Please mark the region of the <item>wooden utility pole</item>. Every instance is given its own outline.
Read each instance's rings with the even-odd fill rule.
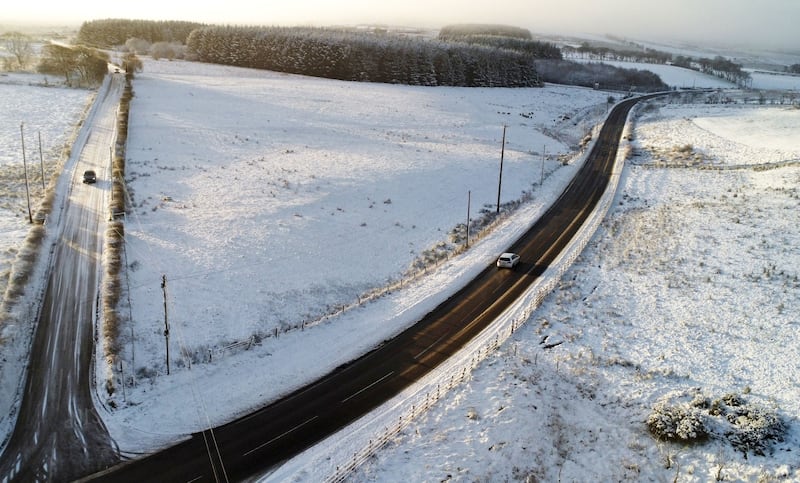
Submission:
[[[161,286],[163,294],[164,312],[164,318],[165,328],[164,332],[166,348],[166,365],[167,375],[171,374],[170,373],[169,346],[169,327],[167,313],[167,306],[166,283],[166,276],[162,274],[162,281]]]
[[[497,204],[496,213],[499,214],[500,208],[501,188],[502,182],[502,175],[504,154],[504,150],[506,134],[506,130],[507,126],[503,124],[503,131],[501,151],[501,155],[499,177],[498,185]]]
[[[465,247],[469,249],[469,241],[470,219],[470,213],[471,195],[471,191],[468,191],[468,201],[467,210],[466,231],[466,242]]]
[[[25,151],[23,123],[21,123],[20,126],[22,149],[23,162],[25,181],[27,200],[27,204],[29,217],[29,221],[32,225],[33,222],[31,208],[28,177],[27,174],[27,168]]]
[[[546,145],[544,145],[542,155],[541,175],[540,186],[544,185],[543,184],[544,170],[545,159],[546,157],[545,153],[546,149]]]
[[[39,130],[38,133],[39,148],[40,160],[40,165],[41,169],[42,183],[43,194],[44,196],[45,186],[45,173],[43,165],[42,143],[41,138],[41,133]]]
[[[121,374],[123,398],[126,403],[127,401],[125,386],[125,378],[123,365],[123,361],[121,359],[120,361],[120,370]]]

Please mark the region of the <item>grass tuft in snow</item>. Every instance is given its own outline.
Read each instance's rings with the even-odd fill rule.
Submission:
[[[5,295],[5,301],[8,307],[12,306],[25,292],[25,287],[31,275],[35,262],[37,258],[40,246],[45,234],[45,230],[42,226],[38,225],[31,228],[22,247],[19,251],[10,273]]]

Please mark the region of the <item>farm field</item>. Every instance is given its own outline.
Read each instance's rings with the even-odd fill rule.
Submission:
[[[114,377],[127,386],[111,395],[97,392],[102,414],[123,451],[146,451],[241,414],[287,392],[359,354],[411,323],[497,255],[556,197],[580,163],[580,142],[605,115],[607,93],[559,86],[536,89],[471,89],[362,85],[184,62],[149,61],[136,81],[127,156],[129,197],[133,207],[126,220],[129,314],[123,345],[125,366]],[[720,471],[731,479],[799,478],[792,448],[798,447],[796,368],[790,356],[797,353],[798,256],[790,248],[798,246],[798,110],[776,106],[716,106],[675,104],[643,108],[636,124],[634,149],[612,212],[583,256],[525,327],[475,371],[471,380],[451,393],[353,476],[358,481],[461,479],[673,479],[704,481]],[[732,392],[779,413],[787,422],[786,437],[766,456],[747,457],[722,440],[692,447],[655,443],[644,425],[653,406],[666,396],[695,388],[715,399]],[[509,213],[460,257],[450,232],[466,219],[468,192],[473,220],[494,209],[503,125],[507,125],[502,202]],[[171,376],[164,374],[162,276],[166,276],[174,356]],[[359,306],[364,296],[402,278],[407,285]],[[11,248],[23,238],[4,229],[1,243]],[[18,85],[0,83],[1,100],[12,98]],[[80,91],[74,118],[83,110],[88,93]],[[0,429],[7,430],[11,420],[3,415]],[[789,165],[762,171],[758,165]]]

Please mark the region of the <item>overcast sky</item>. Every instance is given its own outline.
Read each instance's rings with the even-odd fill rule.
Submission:
[[[78,23],[91,19],[114,18],[184,20],[223,24],[296,25],[325,25],[366,23],[434,27],[455,23],[498,23],[525,28],[534,32],[612,34],[644,40],[660,39],[725,41],[739,45],[767,46],[800,49],[800,0],[526,0],[213,0],[178,1],[172,0],[10,0],[3,5],[0,15],[0,25],[15,21],[35,21],[58,24]]]

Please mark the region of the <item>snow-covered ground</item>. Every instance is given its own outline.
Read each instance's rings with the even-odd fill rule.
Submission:
[[[795,100],[800,96],[800,75],[794,74],[793,75],[777,72],[754,70],[749,70],[752,80],[752,88],[756,89],[792,91],[795,95]]]
[[[798,346],[800,299],[800,212],[800,109],[675,106],[646,110],[635,129],[637,153],[626,169],[614,208],[588,248],[532,319],[452,393],[356,472],[353,481],[601,481],[800,481],[800,434],[797,417],[800,412]],[[788,435],[763,456],[741,453],[721,439],[695,445],[656,443],[645,424],[655,405],[675,391],[693,397],[695,388],[711,400],[735,393],[758,407],[774,409],[790,425]],[[688,167],[676,154],[688,143],[703,157],[698,167]],[[793,163],[792,167],[762,170],[752,167],[782,161]],[[544,345],[564,342],[548,350]]]
[[[414,321],[496,257],[554,198],[576,170],[556,158],[575,159],[580,140],[605,113],[607,93],[566,87],[538,89],[467,89],[358,84],[183,62],[148,62],[135,82],[127,155],[128,185],[134,208],[125,221],[130,302],[123,328],[121,377],[130,383],[113,395],[99,394],[108,426],[124,451],[149,450],[211,424],[220,423],[275,398],[350,359]],[[532,475],[543,481],[623,478],[652,480],[709,479],[719,465],[729,478],[755,479],[763,474],[798,479],[797,434],[797,311],[797,168],[716,170],[670,167],[690,143],[691,163],[715,166],[763,164],[798,159],[800,111],[783,108],[676,106],[645,110],[636,133],[636,156],[626,172],[615,209],[585,254],[528,324],[475,371],[471,380],[451,393],[355,475],[356,480],[510,480]],[[653,404],[672,390],[699,387],[713,398],[734,391],[779,410],[790,422],[790,438],[772,457],[747,459],[719,442],[692,448],[657,444],[643,425]],[[468,191],[473,219],[495,208],[502,126],[507,125],[502,202],[517,201],[525,190],[532,198],[466,253],[365,305],[323,319],[407,274],[408,267],[440,243],[449,244],[449,232],[466,218]],[[166,276],[172,374],[165,375],[162,275]],[[547,153],[542,187],[542,150]]]
[[[376,84],[358,84],[248,70],[175,62],[149,62],[135,83],[127,153],[128,178],[135,208],[127,218],[126,233],[132,324],[123,328],[123,361],[136,366],[138,388],[113,396],[120,409],[110,414],[111,425],[120,424],[120,438],[136,436],[127,426],[174,436],[202,428],[208,418],[216,424],[285,393],[351,359],[414,322],[458,286],[425,276],[418,285],[334,318],[326,317],[407,276],[412,263],[430,257],[437,244],[441,253],[454,249],[448,232],[466,220],[469,196],[472,219],[495,210],[503,124],[507,125],[501,202],[508,203],[531,191],[532,207],[545,208],[574,173],[574,167],[562,165],[557,156],[575,152],[581,139],[605,114],[607,94],[581,88],[509,89],[422,88]],[[447,266],[443,276],[456,282],[487,265],[530,220],[506,228],[507,238],[484,252],[475,249],[455,268]],[[237,393],[222,409],[212,400],[208,414],[188,410],[162,421],[161,412],[174,413],[175,397],[187,398],[195,390],[199,399]],[[171,342],[189,357],[172,360],[172,376],[165,377],[161,275],[166,275]],[[544,168],[547,190],[541,190],[543,149],[547,156]],[[257,346],[243,352],[241,345],[252,343]]]
[[[711,75],[693,71],[689,69],[668,65],[618,61],[602,61],[602,63],[626,69],[634,69],[651,71],[657,75],[666,83],[672,87],[684,89],[702,88],[721,89],[737,88],[735,84]],[[749,69],[745,69],[751,76],[750,87],[755,90],[772,91],[787,91],[795,93],[795,99],[800,99],[800,75],[795,75],[778,72]],[[591,60],[574,59],[583,62],[598,62]]]
[[[43,198],[42,179],[42,167],[45,173],[45,187],[57,173],[57,166],[68,153],[79,122],[94,94],[93,90],[58,88],[44,76],[27,74],[1,73],[0,78],[0,104],[2,111],[0,118],[0,294],[5,292],[11,265],[30,227],[25,180],[25,164],[27,164],[31,207],[33,213]],[[23,138],[25,151],[25,163],[23,163]],[[41,157],[39,142],[41,138]]]
[[[671,87],[681,89],[691,89],[695,88],[699,89],[714,88],[727,89],[736,88],[735,84],[726,81],[714,76],[679,67],[667,65],[635,62],[613,61],[602,61],[602,63],[625,69],[633,69],[653,72],[661,78],[661,80]],[[579,62],[593,63],[600,61],[576,58],[572,60]]]

